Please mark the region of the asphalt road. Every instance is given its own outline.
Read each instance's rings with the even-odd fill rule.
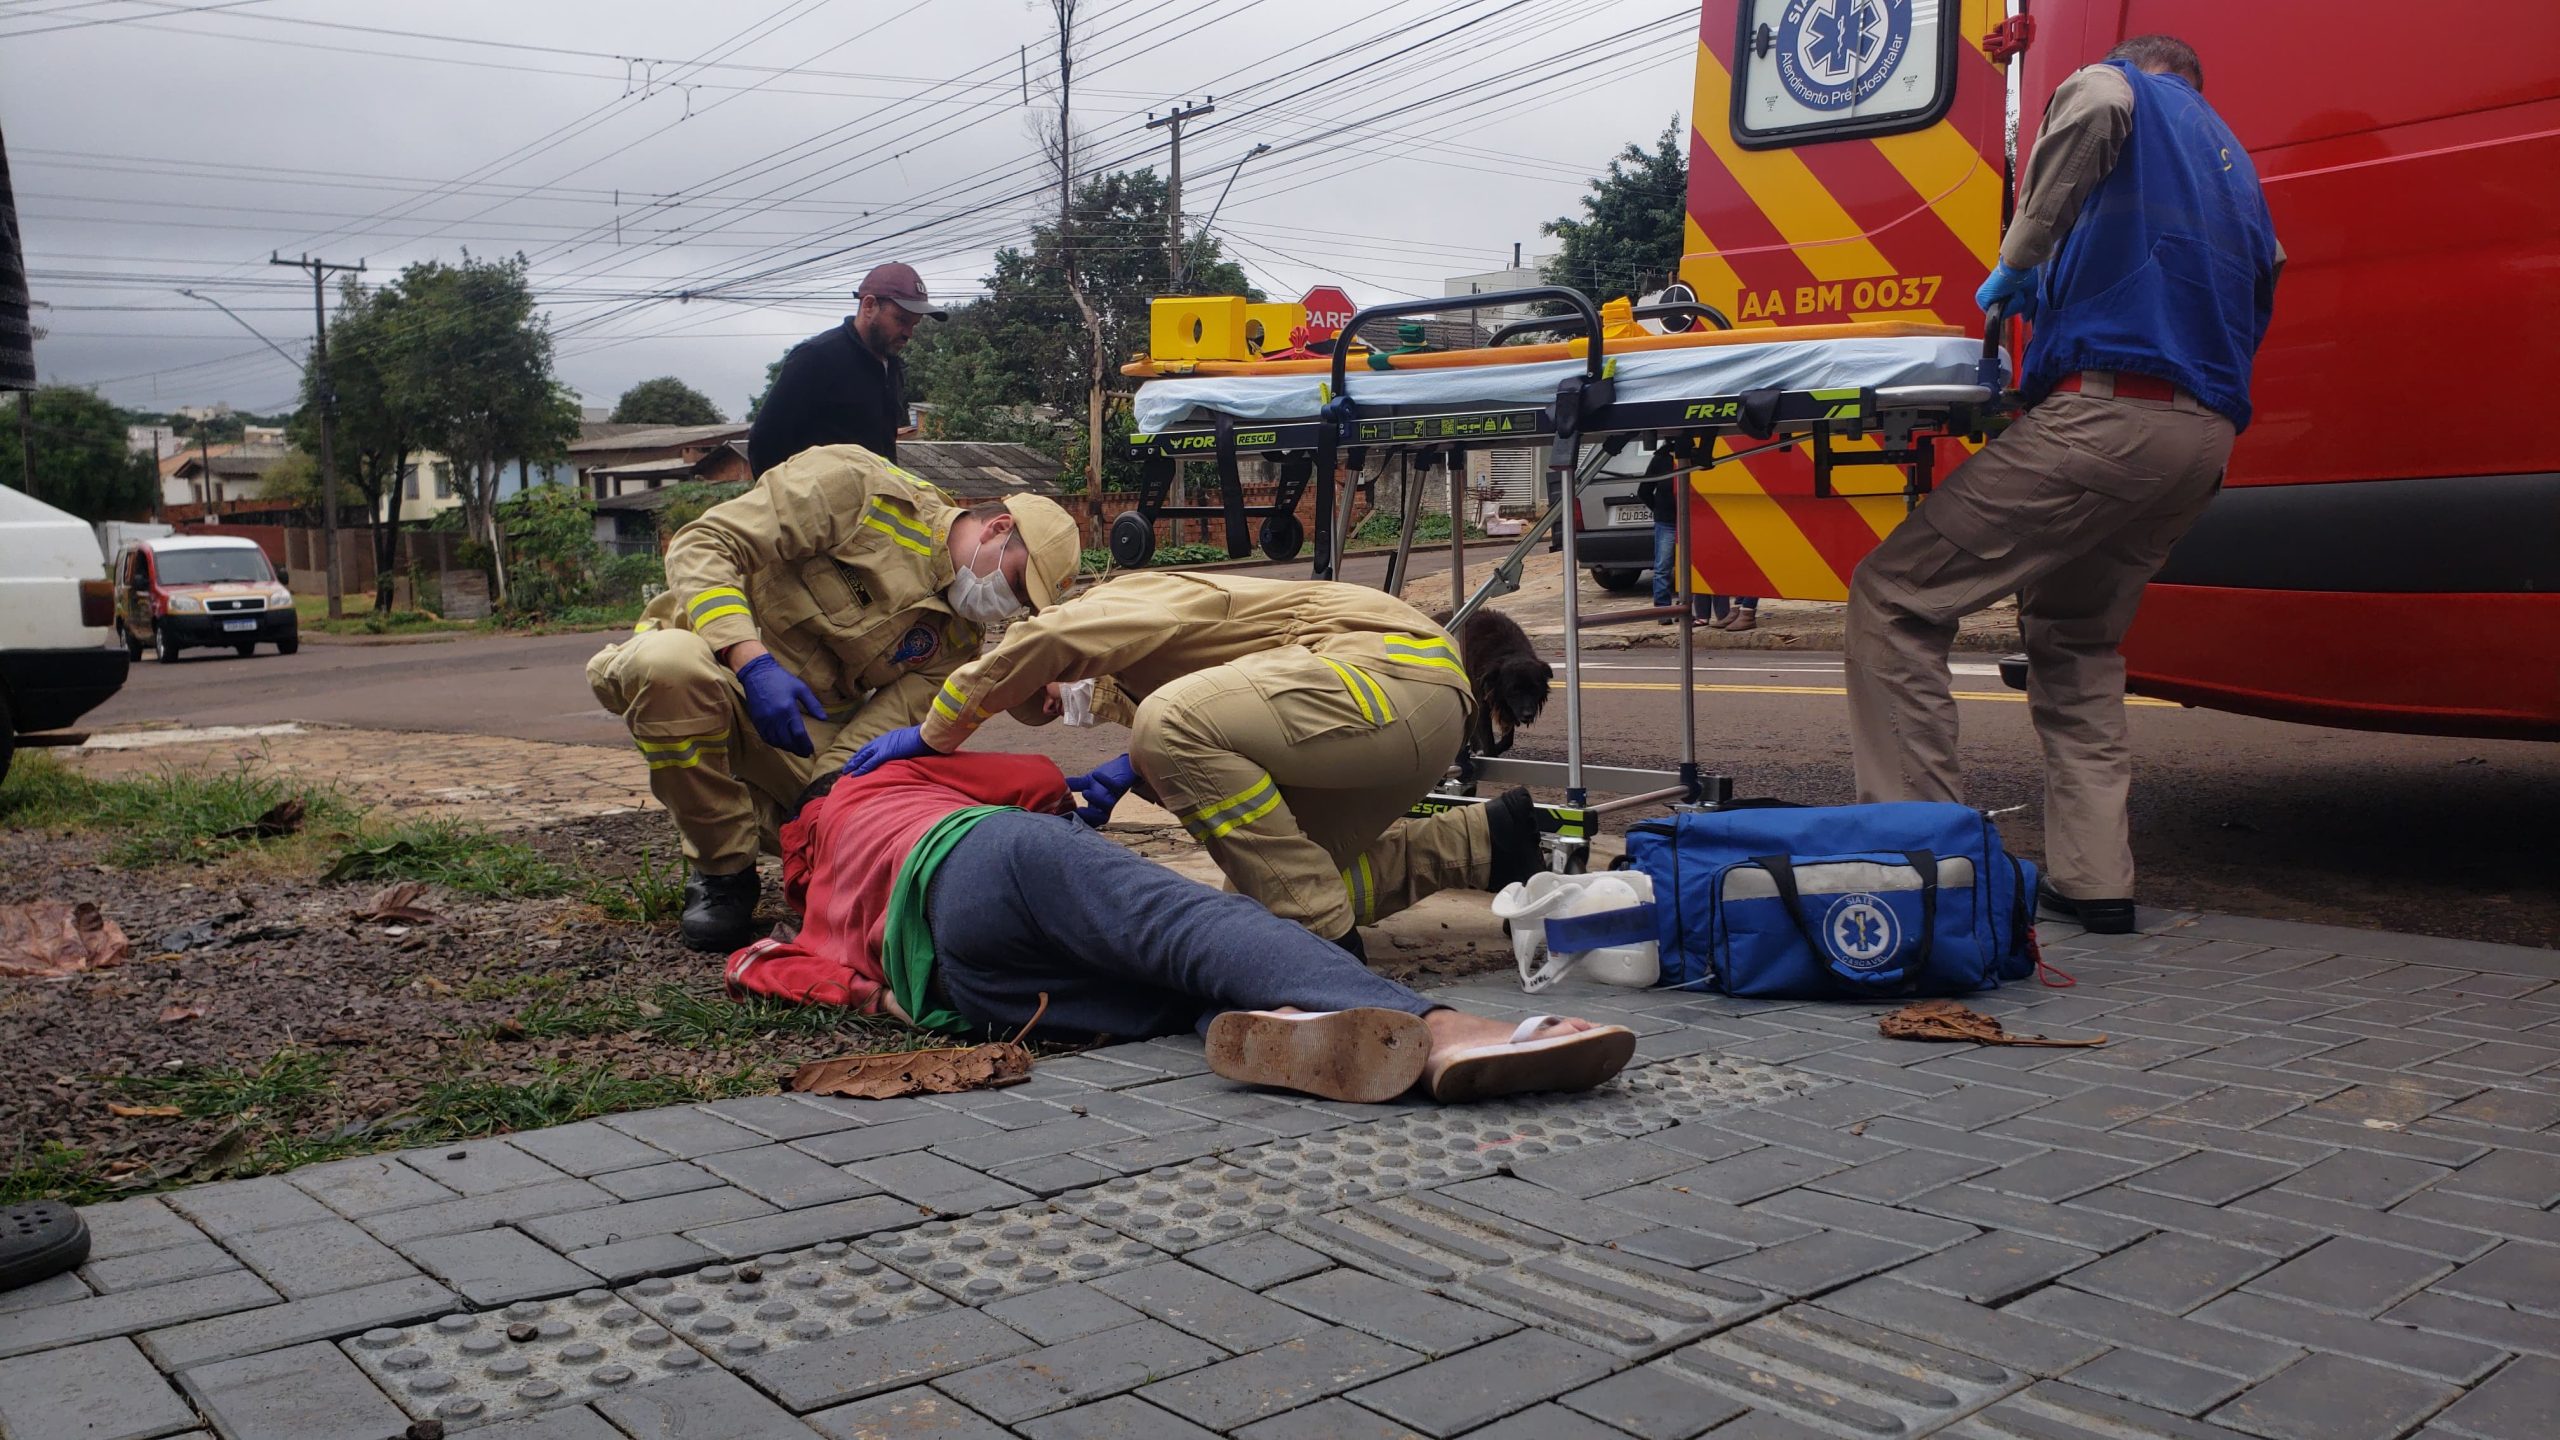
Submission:
[[[2535,945],[2560,944],[2560,874],[2543,821],[2560,811],[2560,745],[2380,735],[2296,726],[2150,703],[2131,713],[2139,765],[2132,819],[2143,903]],[[152,721],[205,725],[295,720],[372,728],[498,734],[554,742],[625,745],[619,724],[597,709],[582,680],[582,662],[613,635],[583,634],[388,646],[306,645],[298,656],[207,654],[166,667],[145,659],[120,695],[83,722],[92,728]],[[1852,791],[1838,656],[1725,651],[1701,655],[1698,734],[1702,763],[1735,779],[1737,792],[1819,802],[1850,800]],[[1959,659],[1965,762],[1975,804],[2026,808],[2000,822],[2016,849],[2040,852],[2040,766],[2026,708],[1982,657]],[[1678,758],[1677,662],[1660,650],[1596,655],[1586,675],[1586,759],[1595,763],[1664,766]],[[1119,730],[1022,729],[1000,718],[981,743],[1049,753],[1076,770],[1117,752]],[[1518,745],[1521,757],[1562,759],[1561,702]]]

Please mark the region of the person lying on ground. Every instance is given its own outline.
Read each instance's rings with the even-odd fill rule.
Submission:
[[[1543,1015],[1520,1024],[1464,1013],[1369,971],[1347,952],[1242,895],[1213,889],[1138,855],[1073,817],[1064,775],[1044,756],[973,752],[886,763],[861,776],[820,782],[782,831],[786,896],[805,923],[793,939],[763,939],[734,953],[726,969],[731,986],[764,995],[888,1014],[925,1028],[1014,1030],[1038,1018],[1043,1035],[1135,1039],[1200,1030],[1220,1076],[1349,1102],[1382,1103],[1421,1083],[1442,1102],[1530,1091],[1591,1089],[1614,1075],[1631,1059],[1636,1038],[1627,1028]]]

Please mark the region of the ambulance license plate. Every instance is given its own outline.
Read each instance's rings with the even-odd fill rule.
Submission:
[[[1613,526],[1649,526],[1653,523],[1649,507],[1640,505],[1613,505],[1609,507],[1609,523]]]
[[[235,620],[225,620],[222,625],[222,629],[227,632],[250,632],[256,630],[258,623],[255,619],[237,619]]]

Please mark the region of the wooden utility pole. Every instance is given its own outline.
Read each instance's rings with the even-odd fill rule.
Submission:
[[[1159,117],[1151,113],[1146,124],[1147,129],[1169,129],[1170,151],[1168,170],[1168,271],[1172,294],[1182,294],[1186,267],[1182,225],[1181,127],[1186,120],[1214,113],[1213,96],[1198,104],[1174,109]]]
[[[315,335],[311,363],[312,380],[321,408],[321,479],[327,618],[334,620],[343,618],[341,559],[339,551],[339,501],[334,464],[334,393],[327,367],[325,296],[325,277],[331,272],[361,273],[364,264],[335,264],[306,255],[292,262],[271,253],[271,263],[309,271],[314,288]]]

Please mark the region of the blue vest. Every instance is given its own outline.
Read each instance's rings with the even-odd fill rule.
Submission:
[[[2037,271],[2038,305],[2023,389],[2030,403],[2041,400],[2063,376],[2082,370],[2126,371],[2174,382],[2244,431],[2250,421],[2249,370],[2271,318],[2276,248],[2272,225],[2253,164],[2241,143],[2183,78],[2144,73],[2125,61],[2110,61],[2134,86],[2132,127],[2115,165],[2090,197],[2054,255]]]

